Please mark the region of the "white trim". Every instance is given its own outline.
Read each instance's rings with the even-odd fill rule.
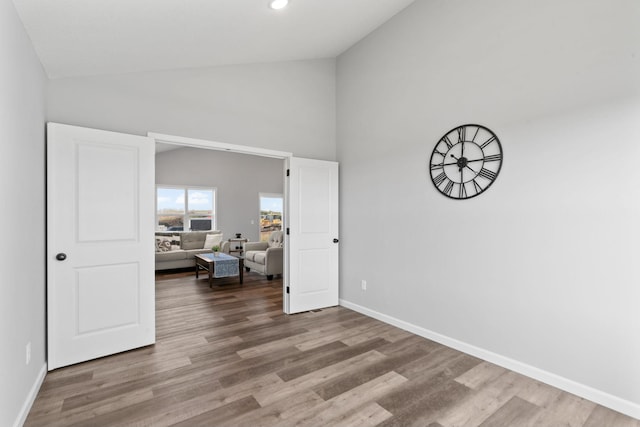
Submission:
[[[155,139],[156,142],[177,145],[186,147],[203,148],[237,153],[254,155],[275,158],[284,159],[292,157],[293,153],[260,148],[256,147],[246,146],[206,140],[182,137],[173,135],[169,135],[151,132],[147,132],[147,136]]]
[[[289,293],[287,293],[287,288],[289,287],[290,279],[289,271],[290,267],[289,257],[290,255],[289,250],[290,246],[289,237],[287,230],[289,227],[289,199],[290,195],[289,186],[289,178],[288,173],[290,165],[290,156],[283,161],[283,175],[284,179],[283,186],[283,231],[284,243],[283,276],[282,300],[283,304],[282,309],[285,314],[289,314]]]
[[[345,300],[340,299],[340,305],[347,308],[439,343],[529,377],[589,400],[634,418],[640,419],[640,405],[586,385],[493,352],[449,337],[418,326]]]
[[[48,364],[44,363],[41,368],[35,381],[29,392],[17,417],[13,425],[14,427],[18,427],[22,426],[26,421],[27,417],[36,398],[42,384],[46,376],[47,370],[47,365]]]

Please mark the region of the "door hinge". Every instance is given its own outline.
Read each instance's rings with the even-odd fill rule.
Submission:
[[[286,171],[286,176],[289,177],[290,175],[290,171],[288,168]]]
[[[286,288],[286,293],[289,294],[290,293],[290,289],[288,285]]]
[[[288,226],[286,229],[286,235],[289,235],[290,234],[290,230]]]

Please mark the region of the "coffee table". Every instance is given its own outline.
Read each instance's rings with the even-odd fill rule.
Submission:
[[[209,285],[211,289],[215,273],[216,263],[222,261],[227,261],[230,259],[234,258],[238,259],[239,272],[238,272],[240,284],[243,284],[244,261],[244,257],[224,254],[220,254],[215,257],[213,253],[195,254],[195,260],[196,264],[195,266],[196,278],[198,278],[200,269],[208,271]],[[223,276],[227,278],[232,276]]]

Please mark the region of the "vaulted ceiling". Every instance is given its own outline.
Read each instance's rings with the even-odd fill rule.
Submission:
[[[202,67],[263,62],[285,61],[336,57],[415,0],[291,0],[288,7],[281,10],[271,10],[266,0],[13,0],[45,70],[51,78]]]

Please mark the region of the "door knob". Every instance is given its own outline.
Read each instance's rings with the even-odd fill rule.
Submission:
[[[59,261],[64,261],[67,257],[68,256],[64,253],[59,253],[56,255],[56,259]]]
[[[339,239],[335,238],[333,239],[333,243],[338,243],[339,241]]]

